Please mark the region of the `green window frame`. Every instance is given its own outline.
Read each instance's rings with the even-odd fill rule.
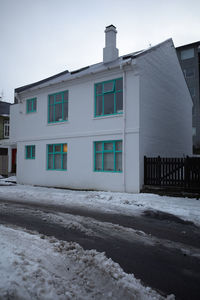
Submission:
[[[53,123],[64,122],[68,120],[68,90],[64,91],[48,95],[48,123]]]
[[[47,170],[53,170],[66,171],[67,169],[67,157],[68,147],[67,143],[63,143],[65,144],[48,144],[47,147]]]
[[[26,159],[35,159],[35,155],[36,151],[35,152],[36,148],[35,150],[35,145],[26,145],[25,148],[25,155]]]
[[[123,114],[123,78],[118,78],[116,79],[115,79],[98,83],[95,84],[95,111],[94,116],[97,117],[109,115]]]
[[[36,98],[27,99],[26,102],[26,111],[27,113],[31,113],[36,112],[37,108],[37,98],[35,97]]]
[[[99,172],[116,172],[121,173],[122,171],[122,140],[116,140],[114,141],[98,141],[94,142],[94,171]]]

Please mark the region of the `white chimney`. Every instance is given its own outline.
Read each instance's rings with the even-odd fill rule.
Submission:
[[[103,62],[106,63],[116,60],[118,57],[118,50],[116,47],[116,37],[117,31],[115,26],[113,25],[109,25],[111,26],[107,26],[105,30],[105,47],[103,50]]]

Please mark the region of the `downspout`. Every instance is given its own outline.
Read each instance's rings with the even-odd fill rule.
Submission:
[[[123,68],[123,112],[124,110],[123,119],[123,151],[123,158],[122,162],[123,168],[123,182],[124,192],[126,192],[126,164],[125,166],[126,158],[125,160],[126,156],[125,141],[126,119],[126,72]]]
[[[125,193],[126,191],[126,151],[125,147],[126,131],[126,93],[127,95],[126,88],[126,73],[125,66],[130,65],[132,61],[132,59],[128,59],[120,64],[120,69],[124,70],[123,71],[123,137],[122,150],[123,155],[122,159],[123,173],[123,187]]]

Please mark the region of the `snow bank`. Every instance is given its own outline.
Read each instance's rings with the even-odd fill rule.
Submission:
[[[34,299],[47,300],[88,299],[100,299],[127,299],[125,300],[133,299],[137,300],[165,299],[150,288],[143,286],[139,280],[135,279],[133,275],[127,274],[122,270],[118,264],[107,258],[104,253],[99,253],[94,250],[86,251],[77,244],[59,241],[54,238],[49,238],[28,232],[10,228],[0,225],[0,242],[1,246],[0,251],[0,299],[25,300]],[[172,295],[166,299],[175,299]]]
[[[135,194],[121,193],[105,192],[83,191],[73,191],[69,190],[40,187],[36,187],[24,185],[15,185],[13,186],[0,186],[0,197],[11,201],[12,199],[24,202],[33,202],[49,204],[64,205],[74,207],[86,207],[84,208],[106,212],[121,213],[129,215],[138,215],[147,209],[152,209],[170,213],[175,215],[185,220],[191,221],[200,226],[200,200],[188,198],[184,198],[161,196],[153,194]],[[0,185],[2,181],[0,179]]]

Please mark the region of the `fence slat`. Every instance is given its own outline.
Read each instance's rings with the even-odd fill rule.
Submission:
[[[148,157],[144,156],[144,185],[151,185],[163,187],[179,187],[187,189],[191,189],[200,190],[200,157],[186,157],[178,158],[154,157]]]

